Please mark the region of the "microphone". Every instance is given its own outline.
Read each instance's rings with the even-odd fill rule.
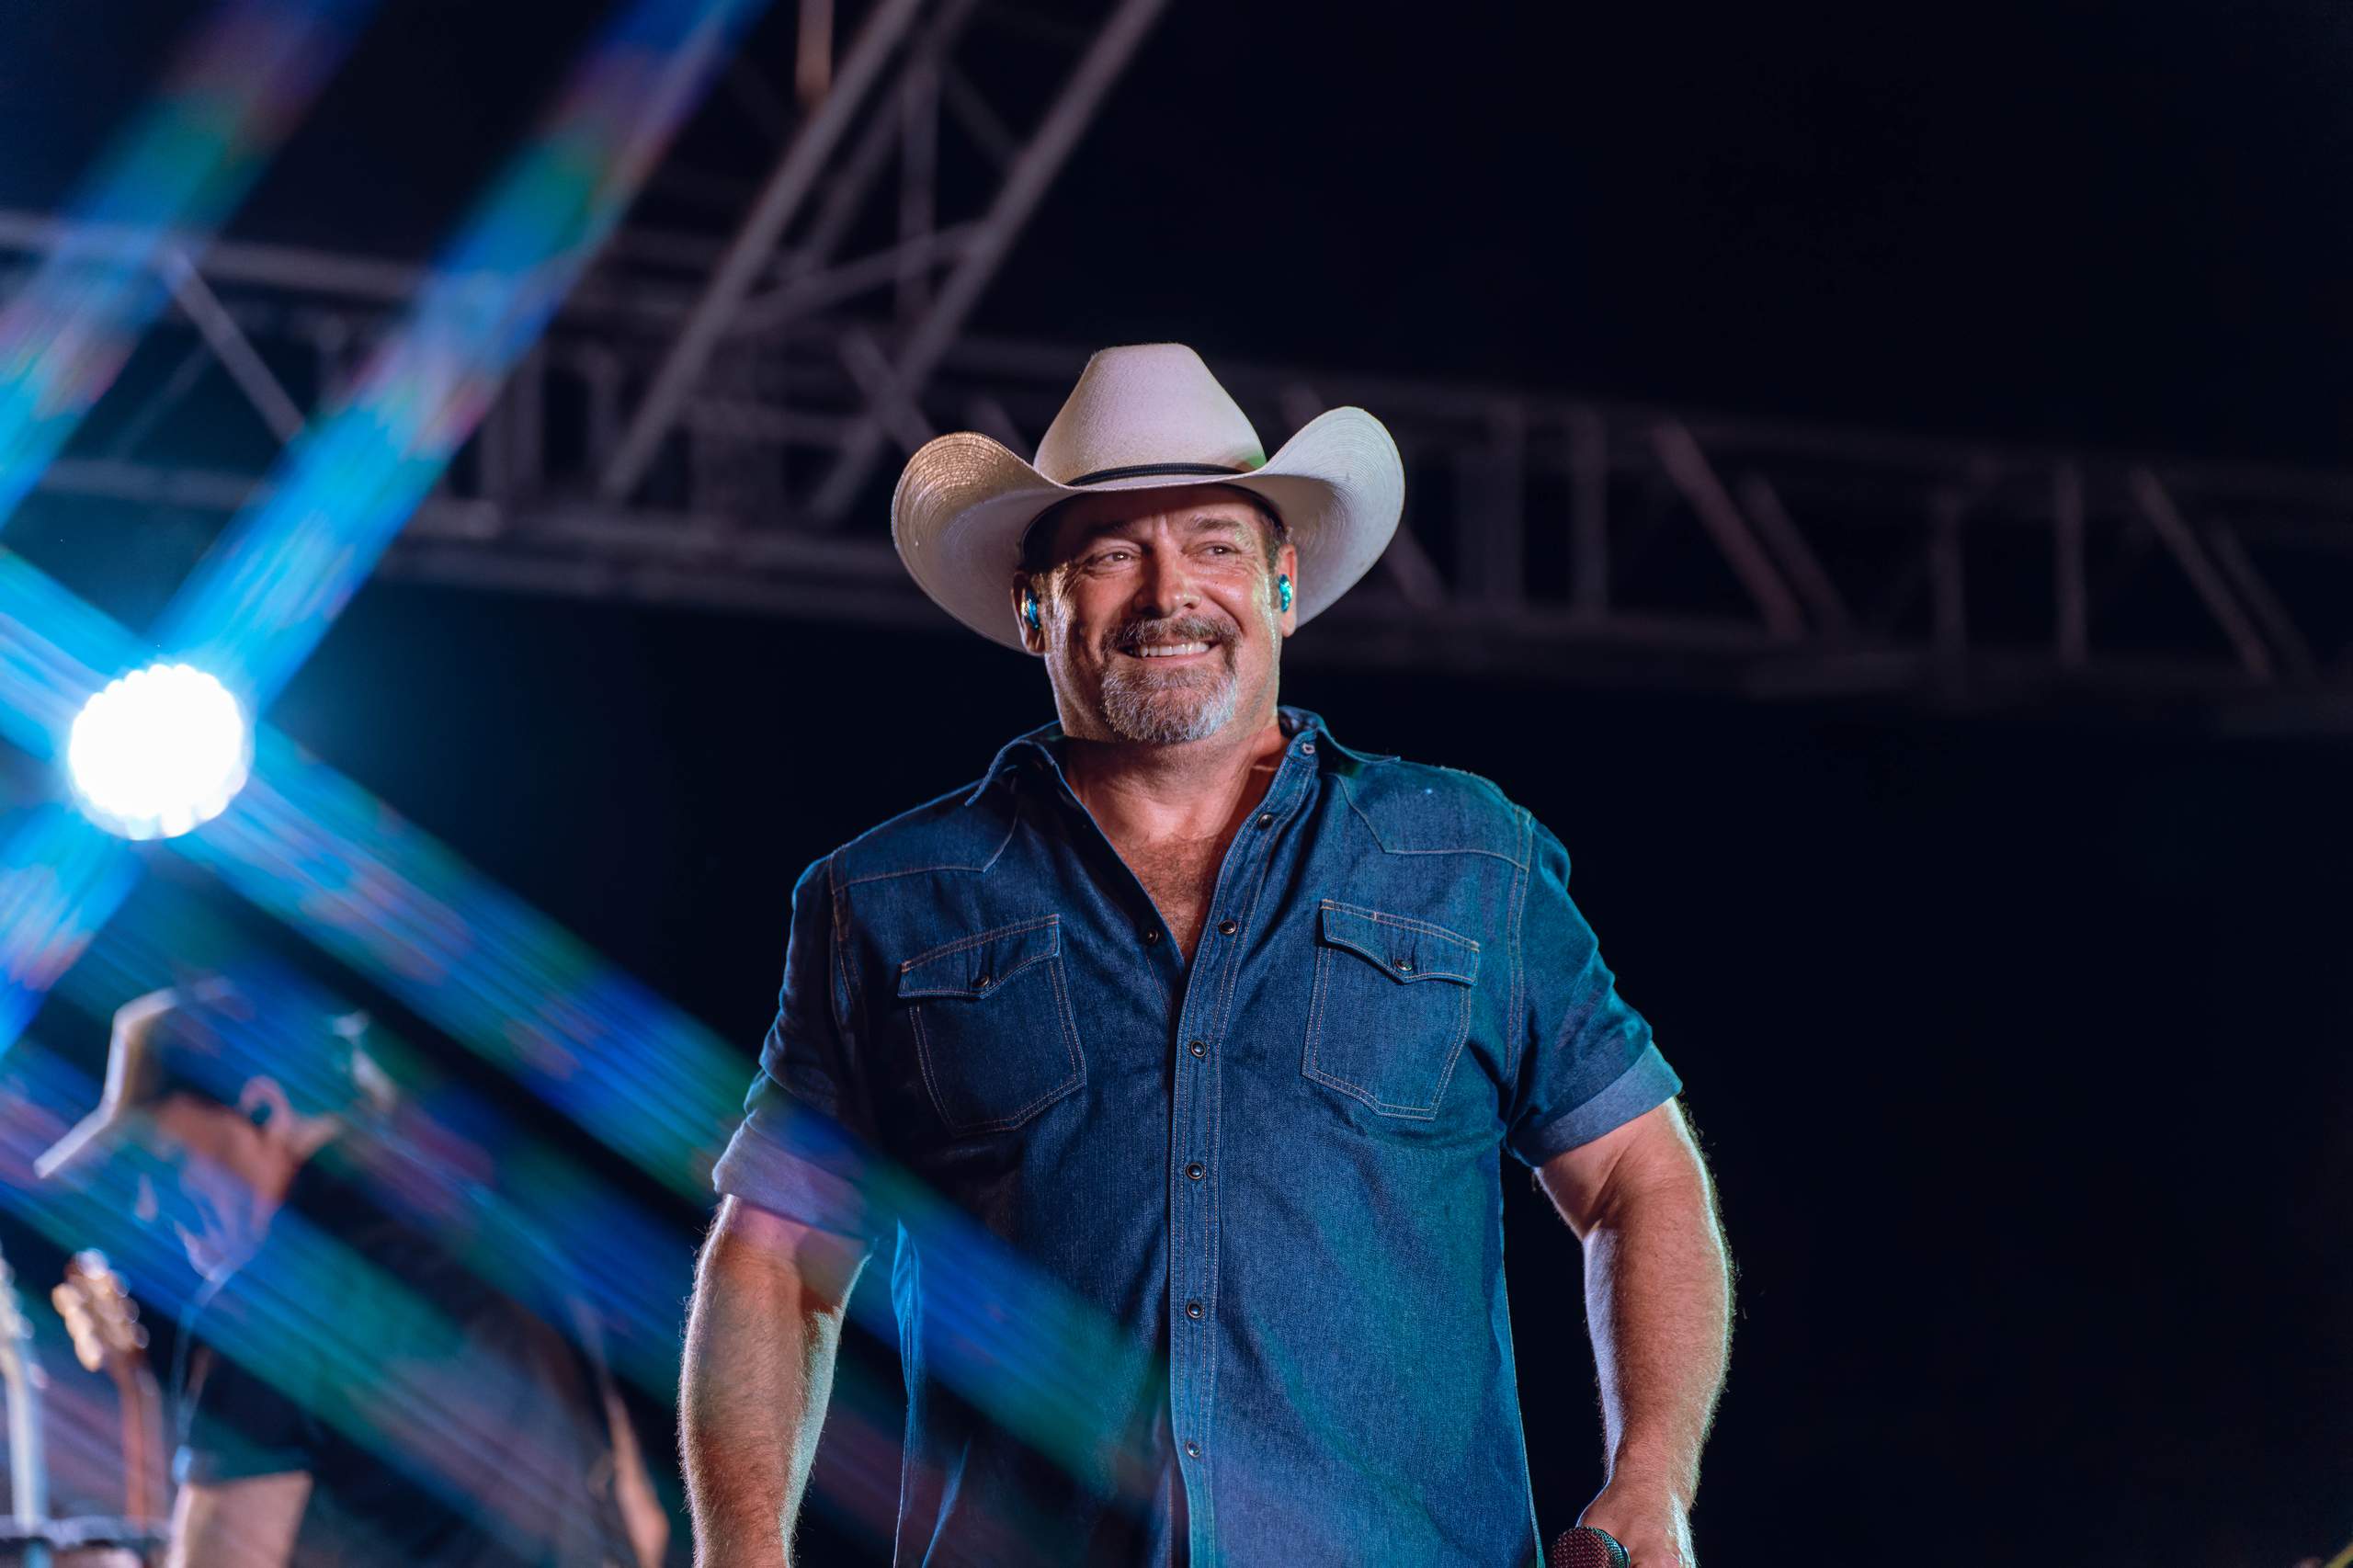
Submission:
[[[1577,1527],[1564,1531],[1555,1538],[1547,1554],[1545,1568],[1629,1568],[1629,1557],[1624,1548],[1607,1532],[1589,1527]]]

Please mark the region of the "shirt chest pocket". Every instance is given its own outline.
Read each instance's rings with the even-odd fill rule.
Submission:
[[[1427,922],[1325,900],[1319,905],[1314,979],[1303,1065],[1305,1076],[1351,1096],[1384,1117],[1433,1119],[1467,1034],[1481,955],[1477,941]]]
[[[1084,1063],[1063,972],[1058,915],[1048,915],[963,937],[919,954],[901,963],[896,994],[908,1021],[926,1092],[943,1122],[956,1134],[999,1131],[1016,1128],[1084,1083]]]

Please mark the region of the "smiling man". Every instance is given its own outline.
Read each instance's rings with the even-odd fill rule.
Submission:
[[[1540,1555],[1502,1272],[1501,1156],[1529,1165],[1583,1244],[1609,1475],[1583,1518],[1626,1543],[1635,1568],[1690,1568],[1688,1517],[1726,1352],[1727,1273],[1708,1178],[1673,1098],[1681,1085],[1616,985],[1573,901],[1561,841],[1484,778],[1343,746],[1315,713],[1278,701],[1282,643],[1371,567],[1398,525],[1404,481],[1393,442],[1361,409],[1326,412],[1267,460],[1245,417],[1190,349],[1158,344],[1096,355],[1030,463],[981,435],[943,436],[911,459],[893,502],[894,540],[919,585],[973,631],[1043,658],[1059,720],[1006,744],[979,780],[894,818],[813,863],[796,884],[781,1004],[739,1130],[713,1177],[724,1199],[702,1260],[688,1339],[683,1426],[700,1562],[710,1568],[787,1562],[828,1398],[843,1307],[871,1250],[894,1234],[892,1292],[909,1395],[893,1562],[1099,1564],[1532,1564]],[[943,1199],[966,1233],[905,1209],[904,1173]],[[999,1247],[1031,1270],[1026,1293],[973,1259]],[[1545,1418],[1572,1421],[1583,1400],[1545,1391]],[[1573,1333],[1566,1303],[1519,1332]]]

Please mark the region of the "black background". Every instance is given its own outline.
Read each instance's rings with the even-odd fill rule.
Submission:
[[[1791,1562],[1809,1536],[1835,1561],[2278,1567],[2353,1535],[2348,885],[2353,757],[2339,738],[2223,739],[2188,730],[1785,706],[1313,669],[1284,687],[1351,744],[1487,773],[1561,834],[1604,950],[1688,1084],[1743,1274],[1735,1364],[1697,1520],[1706,1562]],[[1618,392],[1905,427],[2336,463],[2348,409],[2353,6],[1246,6],[1177,0],[983,302],[980,325],[1094,343],[1173,336],[1228,355]],[[273,714],[281,725],[750,1051],[768,1019],[792,873],[880,816],[974,776],[1004,737],[1051,715],[1039,669],[948,628],[926,636],[377,585],[367,588]],[[424,256],[526,122],[593,11],[410,3],[389,7],[237,222],[241,234]],[[154,72],[188,7],[15,6],[0,24],[0,196],[49,205]],[[1568,1522],[1599,1479],[1574,1244],[1516,1168],[1506,1178],[1514,1314],[1539,1506],[1547,1531]],[[715,118],[689,143],[705,163],[756,172],[763,151]],[[64,561],[72,512],[37,506],[8,539]],[[833,1514],[813,1522],[811,1561],[862,1562],[859,1528]],[[890,1347],[858,1338],[847,1375],[890,1383]],[[78,587],[136,598],[85,560]]]

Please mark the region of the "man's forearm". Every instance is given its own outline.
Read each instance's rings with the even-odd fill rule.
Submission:
[[[1688,1161],[1659,1159],[1652,1169],[1622,1172],[1584,1242],[1588,1316],[1598,1371],[1612,1485],[1664,1486],[1686,1510],[1697,1491],[1700,1454],[1724,1377],[1728,1351],[1730,1271],[1706,1172],[1694,1153]]]
[[[682,1379],[682,1448],[699,1568],[782,1568],[811,1470],[832,1383],[842,1306],[859,1265],[843,1260],[822,1234],[798,1232],[779,1242],[775,1219],[729,1202],[701,1256],[688,1331]]]

